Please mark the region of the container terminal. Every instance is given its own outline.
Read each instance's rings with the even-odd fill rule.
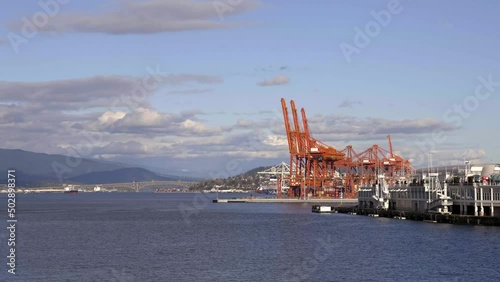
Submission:
[[[300,119],[294,100],[290,101],[290,112],[285,99],[281,98],[281,102],[285,128],[290,156],[289,164],[282,163],[258,174],[269,175],[266,185],[259,188],[260,192],[274,191],[278,199],[249,199],[223,200],[223,202],[287,202],[302,201],[312,203],[332,203],[350,205],[356,205],[357,210],[382,211],[393,211],[400,214],[404,212],[410,213],[489,217],[500,217],[500,164],[473,164],[465,160],[463,166],[443,167],[432,167],[432,159],[427,169],[415,169],[410,162],[394,152],[390,135],[387,136],[388,150],[376,144],[358,153],[350,144],[340,151],[312,137],[304,107],[300,111]],[[399,214],[398,218],[405,218]]]

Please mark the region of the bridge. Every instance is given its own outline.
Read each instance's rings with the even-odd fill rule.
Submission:
[[[73,185],[75,189],[82,189],[86,191],[92,191],[97,186],[104,190],[130,191],[134,191],[138,192],[143,191],[148,191],[165,188],[170,189],[186,189],[198,182],[174,181],[156,181],[152,180],[154,181],[136,182],[117,183],[105,184],[75,184]],[[62,191],[64,190],[64,186],[37,187],[28,190],[41,191],[52,191],[54,192],[59,190]],[[24,189],[27,187],[18,187]]]

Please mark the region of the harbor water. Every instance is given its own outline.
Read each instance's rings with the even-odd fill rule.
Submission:
[[[341,214],[319,214],[311,212],[311,204],[250,203],[214,204],[215,194],[165,193],[80,193],[75,195],[63,194],[25,194],[17,196],[16,261],[16,275],[8,274],[6,266],[8,252],[6,227],[0,230],[0,253],[4,266],[0,271],[0,281],[284,281],[500,281],[500,227],[450,225]],[[7,226],[6,207],[0,214],[0,220]],[[8,199],[4,193],[0,198],[5,207]],[[218,196],[231,198],[242,195],[227,194]]]

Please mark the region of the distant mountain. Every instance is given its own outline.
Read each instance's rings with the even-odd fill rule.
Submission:
[[[33,187],[40,186],[49,186],[60,185],[60,183],[57,179],[47,175],[35,175],[27,173],[18,169],[15,169],[15,173],[16,183],[18,187],[23,186]],[[4,170],[5,173],[0,174],[0,184],[7,184],[7,170]]]
[[[160,176],[157,174],[148,170],[141,168],[124,168],[111,171],[95,172],[81,175],[68,179],[71,182],[86,184],[106,184],[120,182],[133,182],[158,181],[175,181],[180,180],[179,177],[168,177]]]
[[[58,185],[71,182],[87,184],[99,184],[123,182],[161,180],[176,180],[191,181],[195,178],[175,176],[166,176],[158,174],[142,168],[133,167],[130,165],[119,163],[114,163],[96,160],[72,157],[62,155],[38,153],[20,150],[0,149],[0,183],[6,183],[6,171],[10,169],[16,169],[16,178],[18,185],[25,186],[41,186]]]
[[[15,169],[18,173],[22,173],[29,176],[30,180],[37,180],[50,179],[59,180],[58,173],[65,178],[71,178],[82,174],[101,171],[110,171],[125,167],[127,165],[113,163],[109,163],[81,158],[75,158],[62,155],[38,153],[20,150],[0,149],[0,171],[5,171],[8,169]]]

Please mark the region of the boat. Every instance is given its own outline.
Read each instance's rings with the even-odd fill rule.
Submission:
[[[312,208],[312,212],[317,213],[338,213],[338,211],[332,206],[317,205],[313,205]]]
[[[278,184],[277,177],[273,175],[267,180],[262,182],[258,188],[257,188],[256,192],[260,194],[275,195],[277,194],[278,190]]]
[[[260,186],[256,191],[257,193],[262,194],[271,195],[275,195],[277,194],[277,190],[263,187],[264,186]]]
[[[64,193],[67,194],[76,194],[80,191],[73,186],[75,185],[67,185],[64,189]]]

